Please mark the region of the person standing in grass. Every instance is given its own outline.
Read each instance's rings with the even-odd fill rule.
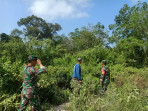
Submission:
[[[103,94],[107,89],[107,87],[110,82],[110,69],[106,66],[107,64],[106,60],[102,60],[102,66],[100,80],[101,89],[100,93]]]
[[[81,68],[80,64],[82,63],[82,59],[80,58],[77,59],[77,64],[74,66],[72,78],[71,85],[72,89],[73,87],[73,92],[78,93],[80,89],[82,83],[81,76]]]
[[[28,104],[30,104],[32,108],[32,111],[41,111],[40,109],[40,105],[39,103],[37,93],[38,95],[37,88],[37,79],[36,81],[37,75],[47,72],[46,71],[46,69],[42,64],[40,59],[37,59],[37,57],[33,55],[29,55],[31,56],[28,56],[28,65],[25,65],[23,69],[23,74],[24,78],[23,83],[22,87],[23,86],[21,94],[21,98],[20,107],[18,111],[25,111],[27,107]],[[40,69],[36,69],[35,67],[37,63],[40,67]]]

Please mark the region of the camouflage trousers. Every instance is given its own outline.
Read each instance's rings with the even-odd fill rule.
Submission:
[[[71,87],[73,90],[74,95],[75,94],[79,94],[81,86],[81,85],[78,80],[79,79],[73,78],[72,77],[71,83]]]
[[[18,111],[25,111],[27,107],[27,106],[29,103],[32,109],[32,111],[40,111],[40,106],[39,102],[38,97],[37,95],[26,94],[22,94],[20,105],[20,107]]]
[[[109,81],[110,80],[106,79],[102,82],[100,93],[102,93],[106,91],[107,89],[108,83],[109,85]]]

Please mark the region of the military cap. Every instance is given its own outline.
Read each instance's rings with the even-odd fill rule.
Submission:
[[[102,63],[106,65],[107,63],[107,61],[106,60],[102,60]]]
[[[33,55],[29,55],[28,57],[28,61],[37,60],[37,57]]]

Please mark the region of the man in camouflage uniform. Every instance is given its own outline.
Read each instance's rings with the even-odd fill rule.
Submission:
[[[103,94],[107,89],[107,87],[110,81],[110,71],[108,67],[105,65],[107,64],[105,60],[102,61],[102,66],[103,66],[101,70],[102,73],[101,74],[100,78],[101,92],[99,93]]]
[[[29,102],[32,108],[32,111],[40,111],[40,107],[37,95],[37,79],[36,81],[37,75],[38,75],[46,72],[46,68],[44,67],[39,59],[33,55],[29,55],[31,56],[28,56],[28,65],[25,65],[23,69],[23,77],[24,75],[23,85],[22,85],[23,87],[21,95],[21,100],[20,107],[18,111],[25,111],[27,107],[27,106]],[[37,63],[40,67],[40,69],[36,69],[35,66]]]

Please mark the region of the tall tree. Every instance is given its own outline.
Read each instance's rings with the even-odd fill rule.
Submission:
[[[92,25],[90,24],[86,27],[82,27],[82,28],[80,31],[77,27],[75,30],[75,32],[73,32],[69,33],[70,38],[73,40],[74,50],[78,51],[83,50],[94,47],[94,46],[101,45],[105,46],[106,42],[107,42],[108,34],[105,30],[104,24],[103,26],[99,21],[96,25]]]
[[[25,36],[31,36],[36,38],[37,39],[43,39],[50,38],[52,39],[54,34],[58,33],[56,32],[60,30],[61,30],[61,26],[59,24],[55,23],[56,24],[48,23],[46,21],[39,17],[32,15],[33,16],[28,16],[28,17],[20,19],[21,20],[17,22],[19,26],[20,26],[24,25],[25,27]]]
[[[24,34],[23,33],[22,31],[18,29],[15,29],[11,31],[10,37],[11,39],[15,38],[16,41],[22,41],[22,36],[20,36]]]
[[[139,2],[138,4],[133,6],[134,7],[131,7],[126,4],[124,6],[119,12],[119,16],[118,14],[115,18],[115,24],[111,24],[109,27],[112,32],[113,32],[112,35],[111,39],[110,39],[112,43],[115,42],[116,42],[116,43],[120,41],[120,39],[122,39],[127,38],[132,36],[132,37],[142,40],[142,39],[147,40],[148,40],[148,26],[147,28],[148,24],[148,4],[146,2],[142,3]]]
[[[13,29],[11,32],[11,36],[20,37],[23,33],[21,30],[17,29]]]
[[[122,39],[128,38],[130,37],[135,38],[140,41],[141,39],[143,42],[144,46],[145,61],[147,61],[148,59],[148,3],[146,2],[142,2],[144,3],[139,2],[139,3],[131,7],[126,4],[124,6],[119,12],[119,16],[118,14],[115,18],[115,24],[111,24],[109,27],[112,31],[112,37],[110,38],[110,42],[113,43],[117,43]]]

